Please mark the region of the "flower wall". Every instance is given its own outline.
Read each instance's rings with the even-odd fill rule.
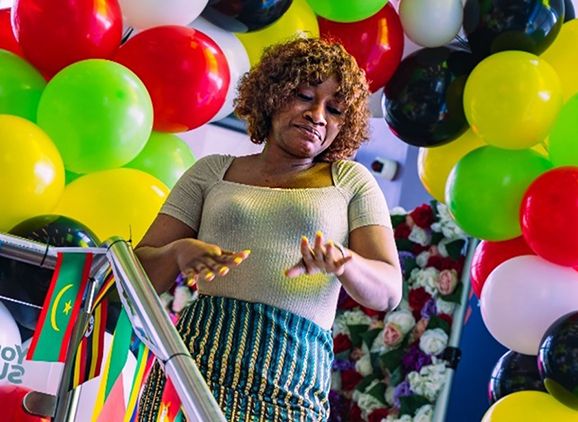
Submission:
[[[335,358],[333,368],[331,399],[331,421],[385,421],[424,422],[432,420],[436,400],[445,382],[448,362],[444,353],[448,344],[455,310],[461,299],[463,287],[461,280],[467,246],[467,237],[455,224],[444,204],[434,201],[407,212],[400,208],[392,210],[392,221],[403,271],[404,287],[404,299],[398,308],[388,313],[372,311],[358,304],[342,290],[333,331]]]

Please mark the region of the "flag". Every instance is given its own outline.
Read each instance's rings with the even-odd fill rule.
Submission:
[[[130,346],[132,334],[132,326],[125,310],[122,308],[114,331],[112,344],[103,373],[101,377],[99,389],[94,408],[92,420],[97,421],[105,403],[117,380],[122,380],[121,372],[126,363]],[[123,411],[120,415],[124,414],[124,400],[123,403]]]
[[[181,401],[170,378],[166,378],[166,380],[163,392],[156,422],[181,422],[183,419],[183,413],[180,411],[181,407]]]
[[[123,377],[119,376],[112,387],[104,404],[97,417],[96,422],[109,422],[120,421],[125,411]]]
[[[93,303],[93,309],[97,307],[99,304],[104,298],[110,289],[115,283],[115,279],[112,270],[106,278],[103,284],[99,290],[96,294]]]
[[[90,318],[87,329],[79,344],[75,357],[71,383],[73,388],[99,375],[103,357],[104,347],[104,341],[108,304],[106,300],[100,302],[93,312]]]
[[[92,253],[64,253],[58,252],[56,264],[53,275],[32,340],[27,356],[29,360],[53,362],[64,362],[66,357],[74,324],[77,318],[92,262]]]
[[[139,394],[144,381],[147,377],[151,367],[155,359],[155,356],[145,344],[141,342],[139,346],[139,353],[136,366],[132,384],[132,388],[130,394],[125,415],[124,422],[131,422],[136,421]]]

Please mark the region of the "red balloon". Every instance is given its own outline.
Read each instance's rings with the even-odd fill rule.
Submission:
[[[12,22],[16,37],[25,56],[39,71],[49,78],[68,65],[81,60],[92,58],[110,58],[119,46],[122,35],[122,14],[117,0],[16,0],[12,9]]]
[[[27,393],[32,390],[23,387],[10,384],[0,386],[0,402],[2,405],[2,416],[1,420],[5,421],[22,422],[49,422],[50,418],[35,416],[28,413],[24,410],[23,403],[23,399]]]
[[[23,53],[15,37],[12,29],[11,20],[11,8],[0,9],[0,49],[7,50],[22,57],[24,57]]]
[[[361,68],[365,70],[367,78],[370,84],[370,91],[375,92],[386,85],[400,63],[404,47],[404,35],[400,19],[392,4],[388,2],[379,12],[364,20],[348,23],[343,23],[331,21],[318,16],[318,20],[321,38],[338,40],[350,54],[354,56]]]
[[[527,244],[522,236],[509,240],[496,242],[483,240],[478,244],[474,253],[470,267],[470,277],[472,289],[478,298],[480,298],[483,286],[490,273],[500,264],[514,257],[525,255],[536,255]]]
[[[559,167],[544,173],[534,180],[527,190],[523,198],[520,213],[520,221],[523,235],[526,241],[536,254],[556,264],[573,267],[578,267],[578,167]]]
[[[225,100],[230,80],[229,68],[225,55],[217,44],[202,32],[183,26],[168,25],[150,28],[135,35],[119,48],[115,60],[131,69],[143,82],[151,95],[154,111],[154,130],[164,132],[184,132],[205,124],[219,111]]]

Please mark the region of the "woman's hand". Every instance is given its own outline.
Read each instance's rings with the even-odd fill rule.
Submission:
[[[342,275],[345,269],[345,264],[352,259],[341,246],[338,246],[331,240],[324,243],[323,235],[319,230],[316,235],[313,247],[312,248],[306,236],[301,237],[300,246],[302,257],[298,263],[285,271],[286,277],[296,277],[305,274],[314,274],[318,272],[330,273],[338,276]]]
[[[216,245],[211,244],[192,238],[186,238],[175,241],[171,246],[175,251],[176,259],[179,270],[186,280],[188,285],[194,285],[200,278],[210,282],[217,276],[225,276],[229,271],[231,267],[235,267],[241,264],[250,254],[251,250],[245,250],[238,252],[225,251]]]

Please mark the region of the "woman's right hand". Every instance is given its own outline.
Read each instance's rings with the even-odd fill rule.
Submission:
[[[239,252],[224,251],[217,245],[211,244],[192,238],[185,238],[174,241],[171,246],[174,250],[178,267],[180,272],[187,281],[187,285],[194,285],[200,278],[210,282],[217,276],[225,276],[229,271],[231,267],[235,267],[241,264],[249,255],[251,251],[247,249]]]

